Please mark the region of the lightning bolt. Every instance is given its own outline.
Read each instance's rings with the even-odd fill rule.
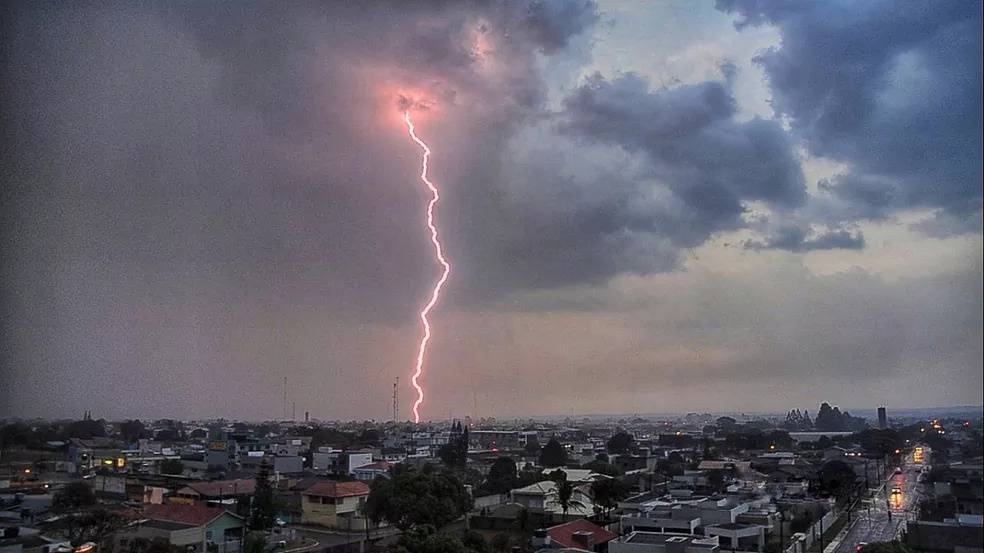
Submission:
[[[444,285],[449,279],[451,267],[444,255],[437,228],[434,222],[434,209],[440,198],[439,190],[435,184],[428,179],[428,164],[431,151],[427,144],[416,135],[409,109],[404,114],[404,118],[410,137],[422,149],[422,158],[420,179],[427,187],[432,195],[426,210],[426,224],[430,232],[430,238],[434,247],[436,259],[442,267],[442,274],[435,284],[428,302],[419,314],[423,327],[424,333],[419,345],[415,370],[410,382],[417,393],[417,398],[413,405],[414,422],[419,424],[420,418],[419,408],[424,400],[424,391],[418,381],[423,372],[423,366],[427,347],[432,335],[432,329],[428,316],[439,300],[441,291]]]

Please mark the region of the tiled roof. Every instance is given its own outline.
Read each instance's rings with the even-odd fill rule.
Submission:
[[[313,485],[306,490],[302,492],[302,495],[341,498],[368,495],[370,491],[369,486],[362,482],[320,482]]]
[[[250,494],[254,492],[255,486],[255,479],[241,479],[237,480],[202,482],[188,484],[187,487],[193,490],[203,497],[214,497]]]
[[[610,541],[618,537],[615,533],[611,532],[584,519],[578,519],[570,522],[552,527],[547,529],[547,533],[552,542],[566,548],[576,548],[582,545],[574,541],[573,534],[577,532],[589,532],[594,534],[594,544],[597,545]]]
[[[151,520],[167,521],[198,526],[203,526],[226,513],[235,516],[223,509],[199,504],[163,504],[159,505],[151,505],[144,510],[144,517]]]

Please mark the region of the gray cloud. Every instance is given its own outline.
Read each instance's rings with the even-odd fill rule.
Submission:
[[[744,248],[753,250],[776,249],[799,253],[820,250],[843,249],[863,249],[866,244],[863,234],[860,230],[836,229],[830,229],[820,232],[812,232],[797,225],[782,225],[774,236],[769,236],[766,241],[749,240],[744,243]]]
[[[965,214],[980,211],[982,182],[982,80],[981,3],[972,0],[941,3],[907,2],[828,3],[745,0],[718,0],[717,9],[740,16],[736,26],[771,24],[780,29],[783,43],[756,58],[770,81],[775,111],[790,118],[794,132],[804,139],[811,153],[849,163],[849,173],[826,183],[825,190],[845,202],[845,217],[861,212],[870,217],[883,217],[898,208],[925,207]]]

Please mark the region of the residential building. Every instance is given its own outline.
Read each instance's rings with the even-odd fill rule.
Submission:
[[[144,521],[134,530],[117,535],[120,543],[124,544],[135,538],[143,538],[147,539],[164,538],[173,546],[185,547],[192,551],[201,552],[211,550],[220,553],[231,553],[238,552],[245,529],[244,519],[221,508],[207,506],[199,504],[166,504],[150,506],[143,511]]]
[[[570,548],[601,553],[607,551],[609,541],[616,539],[618,535],[584,519],[579,519],[534,532],[533,545],[534,550],[549,548],[553,549],[560,548]]]
[[[378,477],[389,477],[389,472],[392,465],[388,462],[384,461],[380,461],[357,467],[353,471],[353,476],[360,481],[368,482],[372,482]]]
[[[175,491],[174,497],[194,501],[218,501],[235,498],[245,498],[254,493],[256,483],[255,479],[238,479],[232,480],[191,483]]]
[[[353,524],[353,519],[358,518],[370,491],[369,486],[363,482],[332,482],[318,482],[301,493],[301,522],[307,524],[315,524],[335,528],[360,528],[363,523]]]
[[[608,553],[717,553],[719,549],[719,540],[717,536],[708,537],[680,534],[634,531],[608,543]]]

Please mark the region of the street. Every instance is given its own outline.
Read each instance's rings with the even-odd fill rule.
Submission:
[[[872,498],[862,500],[852,515],[856,520],[850,530],[837,547],[835,553],[855,553],[858,544],[892,540],[897,539],[907,519],[914,518],[920,501],[922,488],[918,478],[923,466],[914,462],[911,453],[902,465],[902,474],[891,474],[885,482],[875,490]],[[896,488],[899,493],[892,493]]]

